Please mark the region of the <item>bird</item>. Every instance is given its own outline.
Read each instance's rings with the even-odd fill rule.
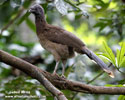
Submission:
[[[86,54],[90,59],[95,61],[103,70],[104,71],[111,77],[114,78],[114,74],[113,73],[101,59],[95,54],[90,50],[87,47],[84,43],[84,42],[80,40],[77,36],[70,32],[60,27],[48,24],[46,20],[45,13],[44,15],[44,10],[42,6],[38,4],[34,4],[36,5],[31,6],[29,10],[29,12],[33,14],[35,17],[35,21],[37,37],[38,37],[39,41],[43,48],[50,52],[53,55],[56,62],[54,72],[53,70],[53,74],[56,74],[56,72],[58,68],[59,63],[62,62],[62,76],[64,77],[66,61],[70,58],[74,57],[75,56],[75,52],[82,54]]]

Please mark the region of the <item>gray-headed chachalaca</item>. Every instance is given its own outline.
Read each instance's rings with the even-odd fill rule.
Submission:
[[[95,61],[103,70],[109,74],[109,76],[114,77],[113,72],[109,70],[106,64],[91,51],[90,51],[80,39],[70,32],[67,31],[59,27],[54,26],[47,23],[46,20],[43,9],[40,5],[36,4],[37,5],[32,6],[29,11],[35,15],[35,20],[37,35],[42,46],[44,48],[53,54],[54,57],[56,61],[56,65],[53,73],[56,74],[56,71],[58,67],[59,62],[62,61],[63,65],[62,71],[62,75],[64,75],[65,67],[66,62],[68,58],[74,57],[74,52],[80,53],[81,54],[85,54],[91,59]]]

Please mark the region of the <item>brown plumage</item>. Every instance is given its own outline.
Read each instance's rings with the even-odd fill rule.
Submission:
[[[95,61],[103,70],[109,74],[109,76],[114,77],[113,72],[109,70],[106,64],[91,51],[90,51],[80,39],[70,32],[67,31],[59,27],[54,26],[47,23],[44,15],[44,11],[42,7],[41,6],[36,4],[30,8],[30,12],[34,14],[35,15],[35,19],[37,35],[42,46],[47,50],[52,53],[56,61],[56,65],[55,67],[54,74],[55,74],[60,60],[61,62],[62,60],[63,66],[62,75],[64,74],[65,68],[65,64],[68,58],[74,57],[74,53],[75,51],[82,54],[86,54],[89,58]]]

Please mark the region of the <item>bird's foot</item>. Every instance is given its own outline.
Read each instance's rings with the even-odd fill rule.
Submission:
[[[60,76],[65,79],[66,79],[65,75],[63,74]]]
[[[52,73],[53,75],[57,75],[57,73],[55,72]]]

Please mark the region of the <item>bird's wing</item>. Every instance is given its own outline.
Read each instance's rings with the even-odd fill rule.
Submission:
[[[53,42],[65,45],[76,48],[79,48],[85,45],[80,39],[70,32],[67,31],[61,28],[53,26],[49,27],[45,35],[44,33],[44,36],[49,40]]]

